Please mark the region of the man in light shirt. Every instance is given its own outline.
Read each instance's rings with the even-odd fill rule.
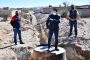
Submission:
[[[69,38],[72,34],[72,30],[74,26],[75,37],[77,37],[77,21],[79,17],[79,14],[77,10],[76,10],[74,5],[71,5],[71,8],[67,15],[67,17],[69,21],[70,28],[70,32],[68,36]]]

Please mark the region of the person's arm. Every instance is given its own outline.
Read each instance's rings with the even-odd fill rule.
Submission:
[[[66,18],[68,20],[70,20],[69,14],[70,14],[68,11]]]
[[[61,15],[59,15],[59,24],[61,21]]]
[[[79,19],[81,19],[79,12],[77,10],[77,19],[81,20]]]
[[[58,14],[56,18],[53,20],[57,23],[60,23],[61,19],[61,15]]]
[[[48,26],[50,17],[48,17],[46,21],[46,27],[49,28],[49,24]]]
[[[61,19],[61,17],[62,16],[58,15],[57,23],[60,23]]]

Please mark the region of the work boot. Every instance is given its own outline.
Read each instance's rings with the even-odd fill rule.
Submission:
[[[17,45],[17,43],[14,44]]]
[[[56,47],[55,46],[55,51],[59,51],[60,50]]]
[[[24,44],[21,40],[20,44]]]
[[[77,35],[75,35],[75,38],[77,38]]]
[[[69,37],[73,34],[69,34],[68,37]]]

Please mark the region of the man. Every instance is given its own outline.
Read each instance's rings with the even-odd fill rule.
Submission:
[[[75,37],[77,37],[77,19],[79,18],[79,14],[77,10],[76,10],[74,5],[71,5],[71,10],[68,12],[67,17],[69,19],[70,31],[69,36],[68,34],[69,38],[72,34],[73,25],[74,27]]]
[[[51,39],[54,32],[55,38],[55,50],[58,51],[58,39],[59,27],[60,19],[59,21],[60,17],[57,12],[57,9],[53,9],[51,12],[53,13],[51,14],[50,14],[46,22],[46,25],[49,30],[48,41],[48,51],[49,51],[51,43]]]
[[[32,15],[30,15],[30,24],[32,24]]]
[[[25,44],[22,42],[21,33],[21,22],[20,24],[21,20],[21,19],[18,13],[18,11],[16,11],[15,14],[15,16],[13,16],[10,22],[13,28],[14,34],[14,42],[16,46],[17,44],[17,34],[18,34],[20,42],[20,44]]]

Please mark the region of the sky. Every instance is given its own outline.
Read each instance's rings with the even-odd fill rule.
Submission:
[[[34,7],[43,7],[51,5],[54,6],[59,6],[61,4],[63,7],[63,2],[67,2],[70,6],[71,4],[78,5],[82,5],[89,4],[90,6],[90,0],[0,0],[0,8],[4,7],[17,8],[27,7],[25,8],[29,7],[27,8]]]

